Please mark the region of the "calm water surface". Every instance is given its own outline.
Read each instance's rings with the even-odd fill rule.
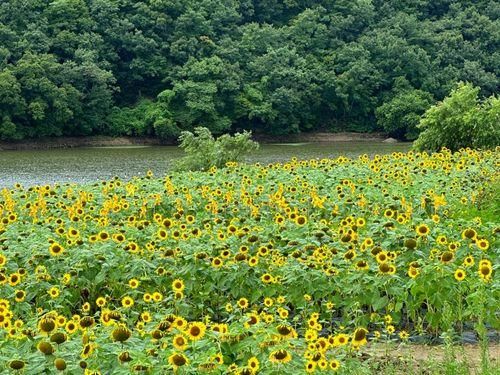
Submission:
[[[144,175],[149,168],[157,175],[161,175],[167,172],[173,160],[182,156],[182,150],[174,146],[158,146],[150,147],[134,146],[132,147],[109,147],[20,151],[0,151],[0,187],[8,187],[20,182],[24,187],[39,184],[52,184],[58,182],[68,182],[87,183],[110,178],[117,176],[123,179]],[[366,153],[370,155],[398,151],[406,151],[412,146],[408,143],[390,144],[370,141],[354,142],[345,142],[280,144],[271,144],[261,145],[261,149],[247,160],[251,162],[258,162],[265,163],[288,160],[294,156],[301,159],[336,157],[340,155],[355,156]]]

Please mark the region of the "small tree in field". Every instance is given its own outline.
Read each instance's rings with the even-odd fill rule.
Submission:
[[[175,163],[174,169],[178,171],[185,170],[207,170],[214,166],[219,168],[225,166],[227,162],[235,162],[240,161],[247,154],[258,149],[260,144],[251,140],[251,132],[245,131],[242,133],[237,133],[233,136],[225,134],[215,139],[208,128],[202,127],[196,127],[193,132],[187,131],[182,131],[179,139],[180,143],[179,147],[185,151],[186,155]]]
[[[418,138],[414,143],[414,147],[418,150],[439,151],[443,146],[454,151],[465,147],[482,148],[491,148],[500,145],[500,98],[494,95],[480,102],[478,98],[479,88],[469,84],[460,83],[455,90],[441,102],[427,110],[421,119],[418,126],[421,132]]]

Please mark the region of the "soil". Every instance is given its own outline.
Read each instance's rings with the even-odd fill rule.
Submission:
[[[444,363],[447,359],[446,348],[442,345],[435,345],[437,346],[412,344],[406,345],[396,345],[388,344],[386,349],[382,343],[368,347],[366,350],[367,357],[381,361],[404,362],[412,364],[413,368],[417,367],[422,369],[422,373],[425,373],[426,363],[433,362]],[[464,345],[453,347],[454,362],[459,363],[463,363],[468,366],[472,373],[481,367],[481,349],[479,345],[475,344],[468,344]],[[500,344],[496,343],[490,343],[488,349],[491,368],[499,368],[500,364]]]
[[[165,140],[149,137],[120,137],[98,136],[89,136],[85,137],[67,137],[45,138],[8,142],[0,141],[0,151],[5,150],[24,150],[47,149],[64,148],[87,147],[107,147],[140,146],[175,145],[176,143],[175,139]],[[337,142],[360,141],[372,141],[381,142],[388,138],[382,133],[365,133],[343,132],[339,133],[317,132],[312,133],[304,133],[282,136],[260,135],[255,135],[254,139],[259,142],[264,143],[284,143],[307,142]]]

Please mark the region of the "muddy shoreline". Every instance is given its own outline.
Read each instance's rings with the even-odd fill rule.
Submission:
[[[151,137],[133,137],[88,136],[84,137],[67,137],[45,138],[8,142],[0,141],[0,151],[13,150],[36,150],[73,148],[86,147],[113,147],[136,146],[145,146],[176,145],[176,139],[164,140]],[[287,143],[310,142],[328,142],[371,141],[380,142],[382,141],[395,142],[385,134],[381,133],[362,133],[346,132],[336,133],[316,132],[314,133],[304,133],[282,136],[260,135],[253,135],[255,140],[262,143]]]

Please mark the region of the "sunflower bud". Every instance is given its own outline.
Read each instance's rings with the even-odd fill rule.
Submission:
[[[112,332],[112,336],[114,341],[123,342],[129,339],[131,335],[131,332],[127,327],[121,326],[115,328]]]
[[[51,318],[44,318],[40,321],[39,326],[40,330],[45,333],[49,333],[51,332],[55,329],[56,325],[55,321]]]
[[[129,352],[121,352],[118,357],[121,362],[128,362],[132,360],[131,356],[130,356]]]
[[[46,355],[51,355],[55,351],[53,347],[49,342],[43,341],[37,345],[37,347],[39,351]]]
[[[58,332],[53,334],[52,334],[50,338],[50,341],[56,343],[56,344],[60,344],[64,343],[67,339],[67,337],[64,333]]]
[[[10,368],[16,370],[20,370],[24,368],[26,363],[20,360],[14,360],[9,363]]]
[[[87,317],[82,318],[79,323],[82,328],[86,328],[90,327],[94,325],[95,321],[93,317],[85,316]]]
[[[61,358],[56,358],[54,362],[54,366],[55,366],[57,370],[62,371],[64,371],[66,368],[67,367],[66,362],[65,360]]]

